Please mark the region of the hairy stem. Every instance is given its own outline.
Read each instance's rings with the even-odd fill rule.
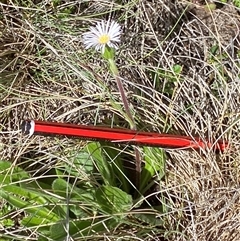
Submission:
[[[129,119],[130,128],[133,130],[136,130],[136,125],[130,109],[130,106],[126,96],[124,88],[117,68],[113,59],[109,59],[109,62],[111,71],[112,71],[117,83],[118,89],[120,93],[126,113]],[[136,187],[139,188],[140,183],[141,165],[141,158],[139,150],[135,147],[134,147],[136,163]]]

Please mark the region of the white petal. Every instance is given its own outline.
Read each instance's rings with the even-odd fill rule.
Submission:
[[[108,20],[109,21],[102,21],[104,20],[97,22],[96,26],[94,27],[90,27],[88,32],[87,32],[82,35],[83,39],[83,42],[86,48],[94,47],[96,50],[100,50],[100,49],[104,52],[106,45],[110,46],[109,47],[117,49],[118,47],[116,43],[120,42],[121,28],[121,27],[117,22]],[[108,35],[110,40],[106,43],[100,44],[99,42],[99,38],[103,35]]]

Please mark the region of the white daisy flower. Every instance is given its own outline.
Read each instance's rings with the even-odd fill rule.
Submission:
[[[90,31],[83,34],[83,42],[86,48],[87,49],[91,47],[93,47],[97,50],[102,50],[102,54],[104,52],[106,45],[110,47],[110,48],[114,48],[117,49],[118,47],[117,43],[120,42],[121,28],[119,24],[114,21],[105,21],[101,20],[103,21],[97,23],[95,27],[90,27]]]

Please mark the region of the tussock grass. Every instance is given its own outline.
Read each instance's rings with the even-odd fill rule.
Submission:
[[[69,162],[69,156],[74,155],[86,145],[84,141],[53,138],[37,137],[27,139],[19,133],[19,125],[22,119],[37,119],[86,124],[101,124],[128,127],[121,113],[122,109],[119,93],[105,63],[98,54],[84,49],[81,40],[81,35],[87,28],[98,20],[110,17],[118,21],[123,27],[122,43],[118,53],[117,62],[139,130],[146,130],[198,136],[206,140],[226,139],[231,146],[224,153],[216,154],[211,150],[193,151],[167,150],[166,179],[157,184],[157,189],[150,192],[149,197],[165,197],[167,209],[165,213],[156,212],[156,216],[163,218],[164,222],[159,229],[157,225],[152,228],[143,223],[134,221],[123,225],[103,236],[96,234],[95,240],[240,240],[239,184],[240,148],[239,134],[240,122],[240,65],[239,10],[230,2],[225,5],[219,4],[212,12],[206,8],[205,3],[196,4],[185,1],[94,1],[76,2],[54,1],[3,1],[0,5],[0,120],[0,152],[1,160],[11,160],[12,164],[24,166],[36,180],[55,174],[50,173],[52,166]],[[19,222],[15,221],[16,229],[6,229],[1,222],[0,231],[11,240],[21,240],[29,234],[29,240],[35,240],[38,236],[34,229],[19,230]],[[12,217],[18,216],[18,220],[26,213],[12,210]],[[92,236],[85,236],[80,240],[93,240]],[[180,66],[180,71],[176,73],[175,66]],[[7,204],[1,200],[2,207]],[[150,206],[149,212],[155,212]],[[94,181],[86,179],[88,183]]]

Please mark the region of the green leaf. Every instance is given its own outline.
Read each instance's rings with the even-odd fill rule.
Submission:
[[[114,175],[113,175],[110,163],[106,160],[105,156],[103,155],[101,145],[97,142],[91,142],[93,143],[89,143],[86,148],[87,148],[90,158],[95,165],[97,169],[101,175],[105,184],[115,186],[115,182]]]
[[[42,190],[39,189],[39,186],[34,182],[36,181],[31,181],[29,175],[19,167],[15,167],[13,168],[11,163],[7,162],[0,162],[0,169],[1,169],[0,173],[1,190],[5,191],[6,193],[13,194],[16,196],[23,198],[28,201],[40,204],[45,205],[47,202],[46,198],[49,198],[49,197],[56,200],[54,201],[58,201],[58,199],[43,193],[42,194]],[[46,197],[45,199],[44,196]]]
[[[10,194],[2,190],[0,190],[0,196],[12,205],[17,208],[25,210],[25,212],[30,213],[42,218],[44,222],[55,222],[59,220],[59,217],[54,213],[50,210],[44,207],[41,207],[37,204],[33,204],[28,202],[30,201],[25,201],[20,198]]]
[[[93,200],[93,190],[87,189],[88,190],[81,189],[77,187],[74,186],[63,179],[59,179],[61,178],[54,180],[53,184],[52,185],[53,192],[64,198],[68,197],[69,198],[72,200],[83,201],[90,202],[88,201]]]
[[[218,50],[219,50],[219,45],[214,45],[212,46],[211,46],[210,50],[210,54],[214,56],[216,55]]]
[[[103,149],[104,153],[109,162],[111,162],[111,167],[114,178],[120,182],[118,186],[118,187],[120,186],[122,190],[128,193],[129,193],[131,185],[126,177],[122,157],[120,154],[121,150],[117,149],[112,146],[108,145],[109,146],[103,147]]]
[[[163,220],[159,218],[156,217],[156,213],[137,213],[132,215],[139,220],[141,220],[143,222],[149,224],[147,225],[156,226],[160,226],[164,224]]]
[[[107,219],[104,220],[99,218],[95,218],[92,220],[93,219],[87,220],[72,220],[67,223],[61,222],[58,223],[52,226],[50,230],[51,230],[51,237],[50,235],[51,240],[60,241],[66,240],[67,233],[66,230],[66,225],[68,228],[68,233],[71,237],[72,239],[77,240],[79,240],[76,238],[81,238],[85,241],[85,237],[91,235],[95,235],[99,233],[105,233],[107,232],[106,227],[109,229],[116,226],[118,224],[117,223],[114,219],[110,218],[106,220]]]
[[[96,199],[101,208],[103,212],[110,214],[123,214],[131,209],[132,205],[132,197],[120,189],[116,187],[108,186],[104,185],[97,189],[96,194]]]
[[[35,227],[37,228],[38,226],[38,231],[41,230],[41,231],[44,230],[48,230],[50,229],[50,225],[51,227],[55,222],[52,223],[48,221],[50,220],[44,219],[41,217],[39,217],[34,214],[32,215],[27,216],[22,219],[21,224],[25,226],[26,227]]]
[[[42,197],[41,196],[39,192],[30,191],[24,188],[13,184],[9,184],[9,185],[2,187],[2,190],[7,191],[9,193],[11,193],[19,196],[23,198],[23,197],[30,201],[34,201],[36,203],[41,204],[45,204],[47,200]]]
[[[29,178],[29,177],[28,173],[17,166],[14,167],[12,163],[5,161],[0,161],[0,187],[5,184],[7,184]]]
[[[67,235],[66,228],[66,224],[68,227],[68,233],[72,236],[77,233],[80,232],[85,229],[89,229],[89,226],[90,228],[92,224],[92,220],[85,220],[83,221],[69,221],[68,224],[63,222],[59,223],[53,225],[50,230],[51,232],[51,240],[60,241],[65,240]]]
[[[165,165],[166,157],[165,152],[163,149],[159,148],[148,147],[144,147],[143,149],[144,155],[145,165],[142,171],[141,176],[141,181],[139,190],[143,195],[152,184],[150,183],[149,183],[155,174],[158,174],[158,178],[161,179],[165,174]]]
[[[173,72],[177,75],[179,75],[182,71],[182,66],[181,65],[177,65],[177,64],[173,66]]]
[[[56,214],[64,214],[61,208],[57,206],[54,207],[49,205],[49,208],[47,203],[55,203],[60,200],[48,194],[43,194],[35,182],[36,181],[31,181],[29,175],[19,167],[13,167],[11,163],[7,162],[0,162],[0,175],[1,187],[0,196],[4,199],[10,204],[16,208],[25,210],[28,214],[32,214],[32,217],[37,217],[41,220],[41,224],[44,224],[55,221],[58,221],[60,217]],[[53,212],[56,211],[56,213]]]
[[[81,175],[81,172],[85,174],[84,175],[93,173],[94,167],[92,160],[89,157],[89,153],[84,150],[77,153],[73,153],[73,158],[70,159],[70,161],[71,165],[70,166],[67,162],[65,165],[65,171],[66,171],[70,174],[76,177],[80,177],[78,176]],[[71,160],[72,159],[74,160]]]
[[[5,226],[5,228],[9,227],[13,227],[15,225],[15,221],[11,220],[13,219],[6,218],[5,219],[1,221],[1,224]]]
[[[94,212],[94,210],[97,206],[94,200],[94,198],[95,192],[93,188],[87,188],[85,189],[76,187],[66,181],[62,179],[57,179],[53,182],[52,187],[53,191],[60,196],[61,196],[66,199],[66,198],[70,198],[71,202],[72,203],[67,206],[66,207],[65,203],[61,206],[64,207],[66,212],[68,207],[77,217],[79,216],[84,217],[90,212]],[[91,206],[92,207],[90,211],[87,209],[86,204]],[[85,207],[86,208],[82,208],[81,203],[84,203]]]

